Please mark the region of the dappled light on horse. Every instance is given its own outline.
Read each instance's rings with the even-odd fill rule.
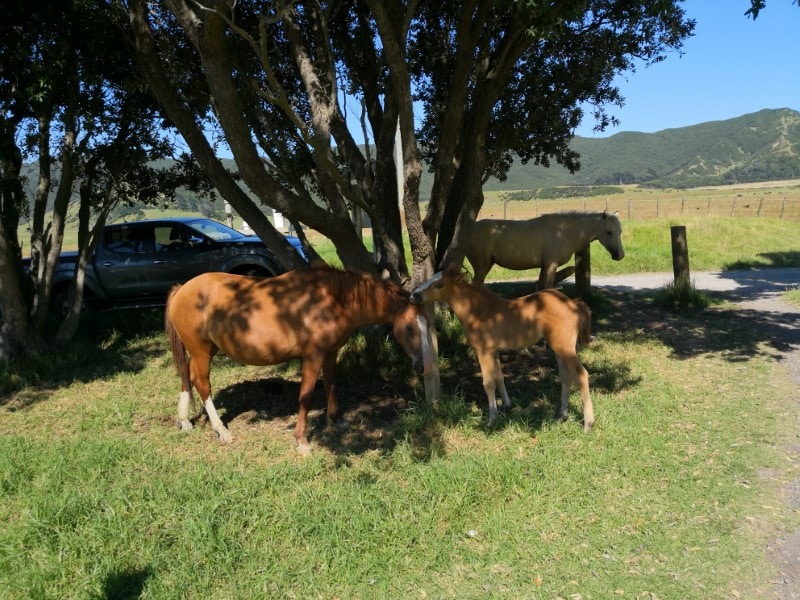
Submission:
[[[218,351],[235,360],[248,365],[273,365],[297,358],[302,359],[298,417],[295,432],[298,451],[303,455],[311,451],[307,436],[307,415],[311,405],[313,392],[321,369],[327,400],[327,418],[333,422],[339,417],[335,381],[335,370],[338,351],[357,328],[368,324],[392,323],[394,335],[419,372],[427,371],[430,355],[425,346],[427,323],[420,308],[410,304],[407,292],[395,284],[369,275],[326,268],[292,271],[275,278],[257,278],[221,273],[203,274],[172,290],[165,311],[165,325],[181,384],[178,408],[178,423],[183,430],[190,430],[189,407],[193,385],[200,396],[212,427],[223,443],[231,441],[231,435],[218,416],[211,397],[210,361]]]
[[[594,422],[593,406],[590,396],[588,373],[577,357],[577,343],[586,344],[590,341],[590,311],[583,302],[571,299],[560,292],[549,289],[516,299],[507,300],[492,293],[482,286],[467,283],[461,273],[450,271],[438,273],[411,293],[411,302],[417,304],[435,301],[447,302],[462,324],[466,339],[477,354],[489,407],[488,423],[492,424],[497,416],[496,391],[500,392],[505,410],[510,409],[510,399],[507,392],[498,353],[499,349],[520,349],[530,346],[544,337],[556,356],[562,389],[557,419],[565,419],[568,413],[570,392],[573,382],[578,387],[583,406],[584,430],[589,432]]]
[[[541,267],[537,289],[551,288],[554,284],[572,274],[575,269],[569,268],[557,273],[558,267],[568,262],[574,253],[597,239],[616,261],[625,257],[621,237],[621,224],[617,215],[605,212],[592,213],[568,212],[548,214],[528,220],[480,220],[475,223],[467,246],[466,257],[473,267],[475,283],[483,283],[486,276],[494,264],[510,269],[519,270]]]

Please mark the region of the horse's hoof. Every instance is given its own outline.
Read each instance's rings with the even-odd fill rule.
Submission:
[[[594,422],[593,421],[591,422],[585,422],[584,425],[583,431],[586,433],[590,432],[593,426]]]
[[[311,445],[307,442],[298,442],[296,446],[296,450],[301,457],[306,457],[312,455],[312,450]]]
[[[192,431],[193,427],[192,423],[188,420],[180,420],[176,422],[177,427],[181,429],[182,431],[187,432]]]
[[[326,425],[326,429],[330,431],[335,430],[347,430],[351,426],[351,422],[342,418],[338,418],[334,420],[328,420]]]
[[[232,436],[230,432],[226,429],[223,429],[215,431],[221,444],[229,444],[232,440]]]

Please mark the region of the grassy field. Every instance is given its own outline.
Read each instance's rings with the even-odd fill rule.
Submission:
[[[511,192],[487,191],[479,218],[529,219],[545,213],[567,211],[617,211],[624,223],[639,221],[679,224],[702,221],[706,217],[727,217],[784,221],[787,229],[800,223],[800,179],[682,190],[668,189],[644,189],[633,185],[619,186],[623,193],[606,196],[576,197],[558,200],[506,201]],[[157,218],[167,216],[199,216],[199,213],[154,209],[143,210],[143,218]],[[71,221],[65,230],[64,250],[77,249],[77,233]],[[18,233],[25,249],[30,238],[29,226],[22,224]],[[322,251],[326,252],[326,240],[313,232],[309,232],[310,238],[323,246]],[[236,219],[234,225],[240,227],[241,221]]]
[[[575,210],[580,211],[617,211],[622,220],[648,220],[662,218],[676,218],[701,216],[762,217],[800,222],[800,180],[779,181],[688,189],[650,189],[632,185],[619,186],[623,193],[596,196],[576,197],[552,200],[507,201],[511,192],[487,192],[479,218],[499,218],[516,219],[531,218],[545,213]]]
[[[793,290],[788,291],[785,295],[786,299],[793,304],[800,307],[800,284],[798,284],[798,288]]]
[[[621,186],[625,193],[604,197],[582,197],[545,201],[506,201],[507,192],[485,192],[485,201],[478,218],[526,219],[553,212],[572,211],[617,211],[623,223],[623,240],[627,258],[615,263],[599,244],[592,245],[592,273],[603,275],[643,272],[672,272],[672,259],[670,253],[670,225],[686,225],[691,269],[699,271],[741,269],[765,267],[800,266],[800,250],[798,228],[800,221],[800,180],[684,190],[659,190],[643,189],[636,186]],[[488,274],[488,279],[501,280],[524,278],[535,279],[539,270],[512,271],[496,266]],[[310,237],[321,256],[333,264],[339,264],[332,243],[312,232]],[[406,243],[408,261],[411,256]]]
[[[641,221],[624,221],[622,238],[626,254],[622,261],[614,261],[599,243],[592,244],[591,257],[592,274],[601,275],[672,271],[671,242],[670,226],[685,225],[691,270],[698,271],[800,266],[800,227],[798,223],[776,219],[735,217],[702,217],[694,216],[680,219],[667,218]],[[514,271],[494,266],[488,276],[488,280],[533,279],[538,278],[538,269]],[[312,237],[315,248],[327,262],[340,265],[332,243],[318,236]]]
[[[595,342],[580,353],[590,374],[597,421],[594,431],[583,435],[575,396],[568,423],[552,423],[559,393],[553,357],[541,346],[501,355],[514,408],[494,428],[485,427],[486,404],[474,355],[464,347],[457,322],[442,313],[440,341],[444,397],[437,414],[422,399],[421,383],[382,332],[370,329],[355,336],[342,352],[337,381],[349,429],[326,428],[321,409],[312,413],[313,457],[300,460],[291,447],[299,379],[296,362],[273,368],[243,367],[219,356],[212,367],[215,401],[235,440],[220,447],[203,417],[188,436],[174,427],[178,385],[162,333],[160,311],[103,314],[84,329],[68,354],[44,360],[0,367],[0,592],[2,598],[574,598],[758,598],[775,574],[764,553],[768,538],[779,528],[800,528],[800,513],[782,502],[779,486],[800,477],[796,447],[797,398],[779,358],[779,322],[717,301],[705,312],[670,315],[655,309],[651,293],[604,292],[592,297]],[[724,218],[725,227],[686,222],[694,268],[722,268],[730,264],[779,264],[797,254],[796,232],[771,219],[746,223],[744,233]],[[648,236],[626,223],[627,258],[620,265],[658,265],[669,250],[652,243],[653,258],[641,260]],[[666,223],[642,223],[660,233]]]

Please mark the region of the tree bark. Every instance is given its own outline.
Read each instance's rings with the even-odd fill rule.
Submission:
[[[274,180],[265,169],[255,147],[240,99],[232,80],[232,72],[225,35],[225,22],[220,15],[214,12],[205,12],[202,20],[181,0],[169,0],[168,4],[200,55],[209,87],[215,102],[216,112],[237,165],[239,174],[247,185],[263,203],[278,210],[289,218],[306,224],[332,240],[345,267],[371,272],[376,270],[370,255],[358,238],[349,216],[333,214],[314,204],[311,200],[291,193]]]
[[[197,124],[192,114],[186,107],[165,75],[156,51],[152,32],[146,19],[147,9],[146,3],[141,0],[132,0],[129,5],[131,23],[134,35],[136,55],[141,69],[161,107],[174,123],[189,146],[194,157],[219,192],[254,230],[272,251],[283,267],[289,270],[303,267],[304,263],[280,232],[275,229],[263,213],[239,186],[217,157],[201,129]]]

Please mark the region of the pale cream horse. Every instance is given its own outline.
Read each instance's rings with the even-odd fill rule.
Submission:
[[[584,302],[570,298],[556,290],[547,289],[519,298],[508,300],[494,294],[482,286],[466,283],[462,274],[452,270],[438,273],[412,291],[410,300],[413,305],[440,300],[448,303],[462,324],[466,339],[475,351],[479,361],[489,408],[488,424],[492,424],[497,416],[496,390],[500,392],[505,410],[510,409],[510,399],[507,392],[498,353],[499,349],[520,349],[530,346],[544,337],[556,356],[561,384],[561,402],[556,418],[560,420],[565,419],[568,413],[570,392],[573,383],[577,385],[583,405],[584,431],[589,431],[594,423],[594,413],[590,394],[588,373],[577,357],[577,344],[589,343],[591,314]]]
[[[613,260],[621,260],[624,256],[621,234],[622,228],[618,216],[607,212],[597,213],[565,212],[549,214],[528,220],[479,220],[474,225],[465,255],[474,269],[473,282],[483,283],[487,274],[494,264],[510,269],[519,270],[541,267],[537,289],[551,288],[557,282],[574,273],[574,268],[570,267],[557,273],[558,267],[569,261],[573,254],[594,240],[598,240],[609,252]]]

